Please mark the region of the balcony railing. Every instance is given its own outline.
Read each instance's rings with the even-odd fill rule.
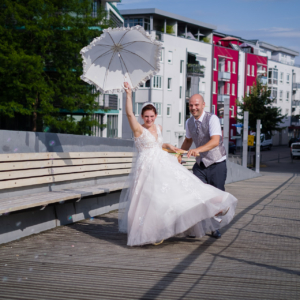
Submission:
[[[220,94],[218,94],[218,102],[222,102],[223,103],[226,99],[230,99],[230,95]]]
[[[164,36],[162,32],[158,31],[157,32],[156,30],[155,35],[156,40],[163,42],[164,40]]]
[[[229,72],[225,72],[219,71],[218,74],[218,80],[221,81],[230,81],[231,77],[231,73]]]
[[[296,90],[296,89],[300,89],[300,83],[297,83],[293,82],[293,89]]]
[[[264,76],[260,76],[262,77],[259,77],[259,81],[260,81],[262,85],[267,85],[268,81],[268,78]]]
[[[198,76],[204,76],[204,67],[198,64],[188,64],[187,67],[187,73],[191,75]]]
[[[292,106],[300,106],[300,100],[293,100],[292,102]]]
[[[220,125],[224,125],[224,119],[222,118],[218,119],[220,120]]]

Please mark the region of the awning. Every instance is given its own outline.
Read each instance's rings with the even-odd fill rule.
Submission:
[[[258,62],[257,63],[258,65],[267,66],[267,64],[265,64],[264,59],[262,57],[258,56]]]
[[[219,57],[229,59],[233,59],[227,49],[220,47],[219,46],[219,50],[220,54],[218,54]]]
[[[219,40],[222,41],[229,41],[233,40],[238,41],[239,39],[234,37],[228,36]]]

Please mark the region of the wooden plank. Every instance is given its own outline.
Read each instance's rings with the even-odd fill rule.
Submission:
[[[21,187],[35,185],[43,184],[60,182],[65,181],[69,181],[79,179],[108,176],[125,174],[129,174],[130,173],[130,169],[118,169],[116,170],[110,170],[91,172],[77,173],[60,175],[48,176],[33,178],[13,180],[9,180],[0,182],[0,190],[12,188],[17,187]]]
[[[68,166],[77,165],[87,165],[94,164],[111,163],[132,162],[133,158],[131,157],[126,158],[122,158],[116,157],[118,158],[98,158],[76,159],[50,159],[37,161],[33,160],[17,162],[0,163],[0,171],[14,170],[31,169],[50,167]]]
[[[55,159],[60,159],[81,158],[94,158],[99,157],[97,158],[104,157],[102,158],[109,157],[133,157],[133,152],[46,152],[44,153],[26,153],[0,154],[0,161],[4,162],[13,161],[23,161],[32,160]]]
[[[92,165],[74,166],[64,167],[50,168],[34,169],[18,171],[0,172],[0,180],[6,180],[20,178],[37,177],[49,175],[63,174],[83,172],[94,171],[98,170],[111,169],[126,169],[132,167],[132,163],[121,163],[117,164],[104,164]]]
[[[39,193],[23,196],[0,199],[0,214],[6,213],[39,206],[43,206],[49,204],[55,203],[68,200],[75,199],[89,195],[97,195],[109,192],[120,190],[127,187],[125,180],[119,182],[82,187],[75,188],[71,189],[65,189],[58,191],[53,192]]]

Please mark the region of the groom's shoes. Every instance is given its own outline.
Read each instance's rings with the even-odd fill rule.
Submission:
[[[217,239],[221,238],[221,232],[220,234],[219,230],[216,230],[211,232],[211,237],[213,237]]]

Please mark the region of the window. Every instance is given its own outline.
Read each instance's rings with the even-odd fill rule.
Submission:
[[[249,95],[250,90],[250,86],[247,86],[247,95]]]
[[[234,118],[235,116],[234,106],[231,106],[231,117]]]
[[[171,105],[167,105],[167,116],[170,117],[171,117]]]
[[[163,62],[164,53],[164,49],[161,49],[160,63],[161,62]]]
[[[167,89],[170,90],[171,90],[171,88],[172,78],[168,78],[167,85]]]
[[[283,96],[283,92],[284,91],[280,90],[280,95],[279,100],[282,101]]]
[[[150,80],[148,80],[145,82],[146,83],[140,84],[140,88],[150,88]]]
[[[247,75],[250,75],[250,65],[247,65]]]
[[[289,83],[290,79],[290,74],[287,74],[287,83]]]
[[[283,82],[284,78],[284,73],[282,71],[280,74],[280,82]]]
[[[286,101],[289,101],[289,91],[287,91],[286,96]]]
[[[179,89],[179,97],[181,100],[182,96],[182,86],[180,86]]]
[[[215,57],[213,60],[213,70],[217,70],[217,60]]]
[[[168,53],[168,63],[171,64],[172,64],[173,60],[173,53],[174,52],[170,51]]]
[[[278,69],[274,69],[270,68],[269,70],[268,77],[268,83],[271,84],[276,84],[277,86],[278,82]]]
[[[227,83],[227,95],[230,95],[230,83]]]
[[[252,65],[252,76],[254,76],[254,65]]]
[[[182,114],[183,113],[179,112],[179,117],[178,124],[181,125],[182,125]]]
[[[212,105],[212,113],[215,114],[215,105]]]
[[[157,111],[157,115],[160,116],[161,116],[161,105],[163,104],[159,103],[153,103],[155,106]]]
[[[213,93],[216,94],[216,83],[217,82],[213,81]]]
[[[286,116],[286,120],[288,120],[289,110],[290,109],[286,109],[286,114],[285,112]]]
[[[180,73],[183,73],[183,66],[184,62],[182,59],[180,62]]]
[[[235,95],[235,84],[232,84],[232,95]]]
[[[136,108],[135,115],[138,116],[140,114],[143,104],[144,103],[136,103]]]
[[[233,62],[232,67],[232,73],[236,73],[236,64],[237,63]]]
[[[162,76],[154,76],[152,81],[153,83],[153,88],[161,89]]]
[[[107,137],[109,138],[113,138],[118,137],[118,115],[108,115],[107,118]]]
[[[227,61],[227,72],[231,72],[231,62],[229,61]]]

